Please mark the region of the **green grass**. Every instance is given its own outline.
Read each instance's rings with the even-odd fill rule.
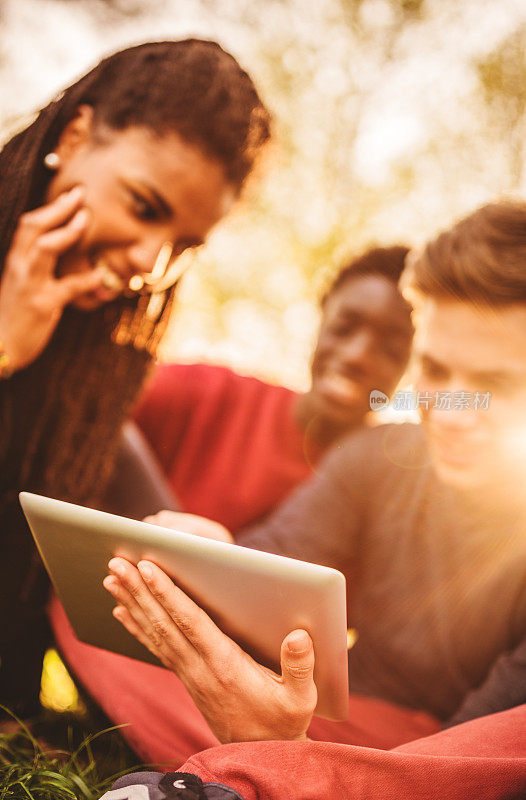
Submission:
[[[62,750],[51,749],[37,738],[27,725],[11,715],[18,725],[15,731],[0,732],[0,800],[96,800],[108,789],[116,778],[130,770],[130,763],[124,763],[119,771],[109,775],[103,760],[93,753],[106,738],[111,737],[116,728],[109,728],[98,733],[85,736],[78,746]],[[115,759],[110,764],[115,768]],[[111,750],[109,742],[106,749]]]

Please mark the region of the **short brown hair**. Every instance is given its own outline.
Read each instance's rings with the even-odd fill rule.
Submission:
[[[526,203],[517,201],[503,201],[488,204],[461,220],[427,244],[423,252],[410,259],[403,281],[405,286],[426,296],[456,299],[495,306],[526,302]]]

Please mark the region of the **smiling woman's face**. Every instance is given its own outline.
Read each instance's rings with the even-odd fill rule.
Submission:
[[[85,271],[100,265],[113,276],[115,288],[104,288],[78,297],[73,305],[84,310],[90,310],[117,297],[133,275],[151,272],[160,249],[165,242],[171,242],[175,254],[202,243],[210,230],[228,210],[235,196],[232,186],[227,182],[222,165],[216,160],[208,156],[196,145],[187,143],[175,131],[157,135],[147,128],[135,126],[119,131],[104,129],[93,134],[90,108],[81,107],[77,116],[66,128],[56,149],[61,163],[48,186],[46,201],[54,200],[60,193],[78,185],[84,187],[85,205],[90,217],[80,243],[59,259],[57,276]]]

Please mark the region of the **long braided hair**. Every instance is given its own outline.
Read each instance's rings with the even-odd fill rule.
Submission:
[[[22,488],[89,505],[96,505],[111,475],[121,424],[138,392],[167,321],[174,294],[169,292],[156,319],[148,319],[148,298],[120,299],[89,313],[67,307],[49,345],[35,362],[0,384],[0,514]],[[82,103],[94,107],[94,120],[119,131],[131,125],[146,126],[158,134],[175,130],[185,141],[198,145],[208,155],[220,160],[231,183],[239,189],[250,171],[260,147],[269,138],[269,117],[250,78],[217,43],[193,39],[142,44],[109,56],[42,110],[32,124],[7,143],[0,154],[0,277],[20,214],[42,205],[49,174],[43,163],[44,154],[54,149],[60,134]]]

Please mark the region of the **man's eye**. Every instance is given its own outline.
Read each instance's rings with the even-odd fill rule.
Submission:
[[[150,221],[154,221],[158,219],[158,215],[157,211],[151,203],[139,194],[132,192],[133,208],[134,213],[139,219]]]
[[[479,390],[481,393],[488,392],[495,393],[502,392],[511,395],[520,387],[516,382],[510,379],[507,381],[505,377],[495,376],[496,377],[491,376],[484,379],[479,383],[484,387]]]
[[[358,328],[359,322],[353,319],[345,318],[347,319],[337,319],[328,325],[328,332],[336,336],[341,337],[353,334],[353,332]]]

